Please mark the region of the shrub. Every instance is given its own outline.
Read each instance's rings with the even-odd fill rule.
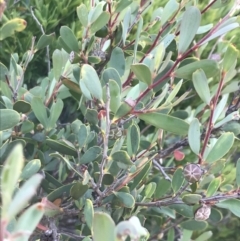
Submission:
[[[28,51],[9,54],[4,53],[3,60],[9,59],[9,67],[0,62],[1,105],[0,114],[1,215],[0,240],[81,240],[87,241],[138,240],[194,240],[198,241],[235,239],[237,234],[226,230],[222,234],[212,235],[224,222],[239,223],[240,211],[239,191],[240,179],[240,165],[238,145],[239,129],[239,86],[237,65],[238,49],[224,35],[239,27],[238,18],[233,15],[239,7],[237,1],[232,5],[220,0],[215,0],[200,7],[194,2],[169,0],[164,7],[151,10],[152,1],[109,0],[105,1],[93,1],[88,5],[81,4],[76,9],[75,19],[68,22],[78,28],[61,25],[61,18],[73,14],[72,10],[63,12],[62,5],[54,12],[54,5],[48,1],[43,1],[34,8],[25,4],[31,14],[30,27],[36,23],[43,33],[40,37],[33,37]],[[0,11],[3,21],[0,31],[0,39],[3,47],[11,36],[21,36],[15,31],[25,31],[27,22],[15,13],[13,20],[3,7]],[[213,24],[201,25],[201,18],[222,8],[230,10]],[[37,71],[40,78],[33,85],[26,76],[29,66]],[[40,56],[47,48],[46,61],[41,58],[47,76],[37,70]],[[57,40],[45,32],[59,25],[56,31]],[[57,24],[50,20],[59,17]],[[39,8],[45,6],[41,14]],[[0,7],[6,4],[1,0]]]

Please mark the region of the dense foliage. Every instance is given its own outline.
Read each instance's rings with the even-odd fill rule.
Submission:
[[[240,99],[238,53],[236,32],[239,28],[239,1],[214,0],[210,2],[182,1],[171,0],[162,2],[143,0],[70,1],[46,0],[0,1],[0,93],[0,151],[1,199],[0,240],[82,240],[86,241],[155,240],[181,241],[228,240],[237,240],[240,214],[240,177],[239,140],[240,130],[239,117]]]

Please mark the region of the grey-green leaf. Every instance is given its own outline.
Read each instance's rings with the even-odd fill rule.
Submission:
[[[231,148],[234,142],[234,134],[232,133],[225,133],[220,136],[216,143],[210,151],[210,152],[206,158],[206,162],[211,163],[212,163],[220,159],[226,154],[228,153],[228,152]]]
[[[177,118],[167,115],[159,113],[146,113],[142,114],[138,114],[138,116],[140,119],[145,121],[145,122],[163,130],[180,135],[186,135],[188,132],[189,124],[186,122],[178,118]]]
[[[102,149],[101,148],[97,146],[92,146],[94,147],[89,148],[80,159],[80,163],[82,164],[86,164],[92,162],[98,158],[102,152]]]
[[[96,241],[111,241],[115,240],[115,225],[111,217],[106,213],[101,212],[97,212],[94,214],[93,225],[93,240]]]
[[[194,6],[189,6],[185,12],[181,21],[180,29],[179,44],[178,51],[179,55],[184,53],[188,48],[195,36],[200,25],[201,19],[201,13],[198,8]]]
[[[196,91],[201,99],[208,105],[210,104],[211,98],[210,92],[208,84],[208,81],[206,76],[203,70],[201,68],[193,73],[193,84]]]
[[[93,219],[94,215],[93,204],[91,200],[89,199],[87,199],[85,203],[84,210],[84,215],[86,222],[88,226],[92,233],[93,229],[92,231],[93,225]]]
[[[152,79],[150,70],[147,65],[140,63],[135,64],[131,65],[131,69],[138,79],[143,82],[147,84],[148,86],[152,84]]]
[[[191,150],[197,155],[199,154],[201,141],[200,124],[197,118],[194,118],[190,124],[188,132],[188,140]]]
[[[178,168],[174,173],[172,180],[172,186],[174,193],[177,193],[182,186],[182,185],[184,181],[183,171],[182,168]]]
[[[60,35],[62,38],[62,39],[67,46],[73,51],[77,52],[79,51],[78,42],[74,34],[70,28],[66,26],[62,26],[60,29]]]
[[[81,4],[81,5],[77,7],[77,15],[82,25],[86,28],[88,25],[88,11],[87,7],[83,4]]]
[[[13,110],[9,109],[0,109],[0,131],[6,130],[12,128],[17,125],[20,121],[20,117],[19,113]]]
[[[34,113],[36,117],[39,121],[44,127],[46,130],[48,126],[48,120],[46,108],[42,102],[42,100],[41,99],[37,97],[33,97],[31,102],[31,106]]]
[[[87,89],[88,89],[92,96],[100,100],[102,100],[102,87],[98,76],[94,68],[91,66],[87,64],[84,64],[81,69],[81,77],[80,82],[83,81]]]

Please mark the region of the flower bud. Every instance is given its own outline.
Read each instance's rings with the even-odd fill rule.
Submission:
[[[201,176],[202,178],[203,171],[198,164],[187,164],[184,168],[183,173],[186,180],[191,183],[194,183],[200,180]]]
[[[194,216],[196,221],[203,221],[208,219],[211,213],[211,208],[208,206],[204,204],[203,206],[196,210],[198,211],[195,212],[195,216]]]

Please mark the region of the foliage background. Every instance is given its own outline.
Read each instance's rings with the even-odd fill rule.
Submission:
[[[54,50],[61,47],[57,40],[60,35],[60,28],[65,25],[71,28],[77,38],[80,39],[82,35],[82,27],[78,20],[76,12],[76,8],[82,3],[89,5],[89,1],[78,1],[80,0],[71,1],[43,0],[39,1],[35,0],[15,1],[7,1],[8,7],[2,20],[12,19],[17,17],[21,17],[27,21],[27,27],[24,31],[17,33],[11,37],[7,38],[0,42],[1,46],[0,51],[0,60],[4,65],[9,66],[10,62],[10,55],[17,52],[20,60],[31,46],[32,36],[36,36],[38,40],[42,34],[41,30],[32,16],[31,11],[31,7],[33,7],[36,15],[43,27],[46,34],[50,34],[54,33],[55,37],[49,47],[50,51],[49,55],[52,56]],[[217,225],[210,221],[208,229],[213,231],[213,235],[210,240],[239,240],[238,229],[240,222],[238,218],[230,214],[228,210],[223,210],[223,219]],[[45,48],[37,52],[28,66],[24,75],[24,82],[29,90],[30,89],[40,84],[43,79],[48,75],[46,52]],[[69,97],[64,100],[64,107],[59,119],[58,128],[62,128],[61,124],[70,123],[74,122],[77,118],[84,120],[82,113],[78,108],[78,104],[73,98]],[[235,142],[233,148],[235,153],[228,156],[231,159],[225,167],[222,173],[228,181],[233,183],[236,175],[235,165],[236,161],[239,157],[239,142]],[[203,19],[202,24],[206,23],[215,23],[228,12],[231,7],[233,2],[229,1],[223,8],[217,9],[210,9],[207,13],[203,15]],[[186,157],[183,162],[177,162],[172,156],[166,159],[166,166],[170,163],[178,166],[182,166],[190,161],[195,156],[187,148],[182,150]],[[165,5],[167,1],[158,2],[156,0],[153,5],[144,16],[144,24],[146,25],[150,20],[154,10]],[[240,49],[240,44],[238,40],[240,36],[239,28],[226,35],[225,40],[231,39],[231,43],[235,45],[237,49]],[[199,105],[200,99],[196,98],[193,102],[191,98],[181,103],[175,110],[183,110],[189,107],[193,108]],[[28,159],[33,158],[33,145],[29,142],[25,149],[24,155]],[[207,58],[215,42],[213,40],[203,52],[202,58]],[[156,128],[151,127],[144,133],[145,137],[152,137]],[[154,180],[159,174],[159,172],[153,173],[150,180],[145,179],[146,184]],[[175,136],[170,136],[166,144],[170,145],[176,141]],[[130,34],[129,39],[133,39],[137,30],[136,25]],[[158,220],[164,226],[165,219],[160,216],[152,222]],[[206,0],[198,4],[201,10],[207,4]],[[159,27],[157,23],[149,32],[155,33]],[[238,72],[234,79],[239,79],[239,60],[236,68]],[[141,130],[146,126],[142,120],[139,125]],[[198,237],[201,232],[194,232],[193,238]],[[56,166],[48,167],[52,174]],[[216,48],[223,48],[224,44],[219,44]],[[151,229],[152,223],[147,223],[148,229]],[[183,88],[180,92],[180,95],[187,90]],[[172,240],[165,236],[163,240]],[[129,216],[126,209],[125,218]],[[41,126],[38,125],[37,129],[41,130]],[[67,183],[73,180],[64,180]],[[5,106],[2,100],[1,105]],[[170,238],[171,233],[167,234]],[[143,212],[144,216],[148,214]]]

